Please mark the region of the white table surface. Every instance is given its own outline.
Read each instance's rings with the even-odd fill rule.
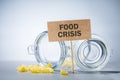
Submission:
[[[27,64],[33,64],[33,62],[26,62],[22,61],[24,62],[15,61],[17,62],[13,61],[1,61],[0,64],[0,80],[120,80],[120,74],[119,70],[117,70],[119,69],[115,70],[119,72],[115,72],[112,68],[111,70],[109,69],[103,70],[100,72],[76,72],[73,74],[74,73],[70,73],[66,76],[60,75],[58,71],[56,71],[52,74],[42,74],[44,73],[34,74],[29,72],[21,73],[16,71],[16,67],[23,64],[29,65]],[[105,71],[110,71],[108,70],[113,71],[111,72],[107,72]]]

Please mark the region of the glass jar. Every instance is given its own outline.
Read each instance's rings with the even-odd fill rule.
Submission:
[[[91,39],[82,41],[83,42],[77,41],[77,43],[74,48],[75,58],[76,65],[78,66],[80,70],[87,71],[98,71],[102,69],[108,62],[110,57],[109,46],[108,46],[106,41],[102,38],[99,36],[95,34],[93,34]]]
[[[34,54],[38,63],[41,65],[45,65],[49,63],[51,63],[53,68],[60,66],[63,62],[65,58],[66,54],[66,52],[65,43],[63,41],[59,42],[49,42],[48,39],[48,33],[49,32],[45,31],[41,33],[40,33],[37,37],[34,43],[34,45],[30,45],[28,48],[28,53],[30,54]]]

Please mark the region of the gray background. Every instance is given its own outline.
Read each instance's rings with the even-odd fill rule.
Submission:
[[[119,80],[120,72],[120,62],[119,64],[120,56],[119,57],[120,50],[120,42],[119,44],[120,38],[119,39],[120,31],[120,0],[58,0],[8,0],[0,0],[0,80],[52,80],[102,80]],[[112,73],[108,72],[94,72],[96,73],[88,72],[83,73],[81,72],[69,73],[69,75],[68,76],[64,76],[60,75],[59,71],[54,73],[55,74],[43,74],[41,73],[37,74],[33,74],[29,72],[25,73],[20,73],[16,71],[16,67],[22,64],[30,65],[31,64],[37,64],[35,57],[31,55],[32,56],[28,55],[27,48],[30,44],[33,44],[35,39],[37,35],[45,30],[47,30],[47,21],[70,20],[74,20],[77,19],[91,19],[91,25],[92,33],[95,33],[100,35],[103,37],[109,42],[110,50],[112,53],[110,60],[108,64],[105,68],[101,69],[104,71],[113,71]],[[115,72],[118,71],[118,73]]]
[[[47,30],[47,21],[64,20],[86,19],[91,19],[91,25],[92,33],[95,33],[100,35],[107,39],[109,43],[111,51],[112,51],[112,56],[110,59],[110,63],[112,63],[119,64],[120,56],[120,42],[119,44],[120,38],[119,39],[120,33],[120,0],[58,0],[28,0],[0,0],[0,61],[33,61],[35,60],[34,56],[32,56],[28,55],[27,50],[27,46],[30,46],[28,45],[33,44],[35,39],[38,34],[45,30]]]

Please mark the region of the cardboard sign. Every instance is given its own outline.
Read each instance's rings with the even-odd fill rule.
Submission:
[[[58,41],[73,40],[77,40],[86,39],[90,39],[91,38],[91,34],[90,21],[89,19],[84,19],[86,20],[73,20],[59,21],[48,22],[48,33],[49,41]]]

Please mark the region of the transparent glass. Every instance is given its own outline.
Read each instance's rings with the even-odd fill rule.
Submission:
[[[98,71],[102,69],[108,62],[110,57],[110,50],[108,45],[107,44],[106,40],[105,40],[101,37],[95,34],[93,34],[91,39],[87,40],[76,40],[72,41],[73,45],[72,44],[74,57],[75,70],[80,69],[78,70],[87,71]],[[53,42],[49,42],[48,39],[48,33],[49,32],[45,31],[41,33],[37,36],[37,37],[34,43],[34,45],[30,45],[28,48],[28,53],[30,54],[34,54],[38,63],[42,65],[47,65],[45,64],[51,63],[53,68],[57,68],[59,71],[62,66],[65,70],[71,70],[71,59],[69,41]]]
[[[77,45],[76,43],[74,50],[75,54],[74,58],[75,56],[75,61],[77,66],[78,66],[80,70],[87,71],[98,71],[104,67],[108,62],[110,57],[109,46],[108,46],[106,41],[104,39],[99,36],[95,34],[93,34],[91,39],[87,40],[81,42],[77,41]]]
[[[32,49],[34,55],[35,55],[37,62],[42,65],[46,65],[47,63],[51,63],[53,68],[59,66],[63,63],[64,59],[65,59],[66,53],[65,43],[63,42],[49,42],[48,39],[48,33],[49,32],[45,31],[41,33],[37,36],[37,37],[35,41],[33,46],[31,47],[30,45],[28,48],[29,53],[30,53]]]

